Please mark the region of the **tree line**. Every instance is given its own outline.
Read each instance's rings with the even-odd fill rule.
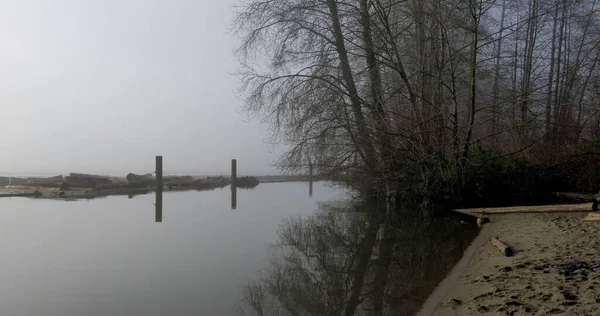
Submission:
[[[245,110],[266,120],[272,128],[274,141],[285,144],[289,150],[280,159],[280,167],[293,171],[307,170],[309,164],[322,175],[369,187],[378,192],[394,192],[438,190],[443,187],[449,195],[459,194],[469,168],[483,161],[513,155],[526,155],[538,147],[555,154],[578,143],[597,140],[600,135],[600,75],[598,61],[600,54],[600,24],[597,0],[246,0],[238,3],[233,24],[234,33],[240,41],[236,52],[241,64],[238,73]]]

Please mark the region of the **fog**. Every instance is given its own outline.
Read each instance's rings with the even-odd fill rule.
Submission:
[[[0,98],[2,138],[0,142],[0,174],[40,174],[87,172],[121,175],[130,172],[153,172],[154,155],[163,155],[165,174],[188,173],[229,173],[230,158],[238,158],[238,172],[242,174],[277,174],[271,166],[277,156],[277,149],[266,143],[269,135],[259,121],[249,119],[240,109],[241,102],[236,96],[237,80],[232,74],[238,63],[232,52],[236,43],[228,32],[234,0],[183,0],[0,0]]]

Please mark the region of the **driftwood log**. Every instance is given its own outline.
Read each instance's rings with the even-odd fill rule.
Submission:
[[[97,187],[110,185],[113,182],[106,176],[102,176],[85,174],[71,173],[69,176],[65,177],[65,181],[69,186],[75,188],[97,188]]]
[[[513,249],[509,246],[503,242],[497,237],[492,237],[490,240],[491,244],[497,248],[501,253],[508,257],[512,256],[514,253]]]
[[[9,197],[39,197],[43,195],[40,191],[35,191],[33,192],[15,193],[6,193],[0,194],[0,198]]]
[[[156,179],[151,175],[153,174],[140,175],[132,174],[134,173],[130,173],[128,174],[127,174],[126,178],[129,184],[136,185],[144,186],[148,185],[152,185],[156,183]]]
[[[57,176],[45,178],[39,178],[35,177],[27,178],[27,185],[29,186],[52,187],[60,187],[60,186],[63,181],[63,175],[59,175]]]
[[[194,181],[194,178],[191,176],[164,176],[163,179],[163,183],[166,184],[181,184],[190,183]]]
[[[600,213],[590,213],[582,220],[585,222],[600,222]]]
[[[22,178],[10,177],[0,177],[0,185],[23,185],[27,184],[27,180]]]
[[[452,211],[463,213],[480,214],[497,214],[520,213],[538,213],[561,212],[589,212],[593,210],[593,203],[585,203],[581,204],[574,204],[552,205],[528,206],[505,207],[489,208],[458,209]]]

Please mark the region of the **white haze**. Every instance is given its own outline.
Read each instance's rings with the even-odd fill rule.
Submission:
[[[246,115],[240,112],[241,101],[236,98],[237,80],[231,73],[237,68],[237,61],[232,52],[236,43],[228,32],[234,1],[198,0],[0,0],[0,127],[3,131],[0,143],[0,175],[88,172],[122,175],[128,172],[152,172],[154,168],[154,155],[163,155],[165,173],[229,173],[230,158],[237,158],[239,174],[272,174],[277,172],[271,166],[277,156],[277,150],[265,143],[269,134],[255,121],[248,121]]]

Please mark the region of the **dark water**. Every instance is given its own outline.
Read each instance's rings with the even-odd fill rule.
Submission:
[[[72,202],[17,198],[0,200],[1,219],[0,258],[0,315],[240,315],[257,315],[262,309],[263,315],[366,315],[376,311],[391,315],[412,314],[439,280],[458,258],[473,236],[473,229],[449,220],[425,220],[420,217],[372,215],[374,207],[340,202],[347,192],[315,183],[313,198],[309,198],[307,183],[286,183],[282,184],[262,184],[253,190],[238,190],[236,210],[231,209],[230,189],[200,192],[164,193],[161,222],[156,222],[155,196],[118,197]]]

